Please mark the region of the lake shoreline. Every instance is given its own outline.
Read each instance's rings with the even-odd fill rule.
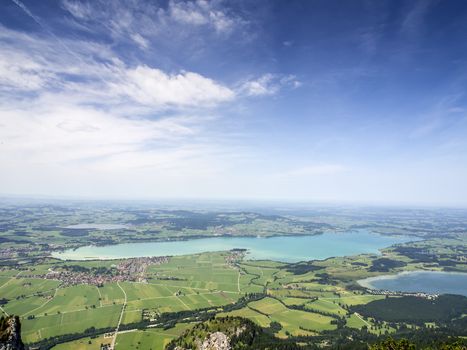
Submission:
[[[289,263],[294,262],[329,258],[335,256],[344,256],[365,253],[380,254],[380,249],[396,244],[414,241],[414,237],[406,236],[387,236],[367,231],[349,231],[347,232],[328,232],[312,235],[293,235],[268,237],[248,236],[214,236],[192,239],[177,240],[173,239],[149,243],[137,242],[100,246],[90,245],[58,252],[53,252],[52,257],[64,260],[108,260],[147,256],[164,256],[185,255],[216,251],[226,251],[234,249],[246,249],[251,260],[259,259],[277,261]],[[340,237],[337,241],[336,236]]]
[[[442,287],[443,283],[436,283],[436,277],[440,277],[444,281],[448,277],[458,277],[465,280],[464,287],[465,292],[459,294],[467,296],[467,273],[462,272],[431,270],[414,270],[412,271],[402,271],[395,274],[374,276],[359,280],[356,282],[363,287],[372,290],[387,290],[393,292],[411,293],[418,292],[432,294],[450,294],[452,293],[438,293],[433,290]],[[402,285],[404,282],[408,285],[405,287]],[[458,294],[454,291],[452,294]]]

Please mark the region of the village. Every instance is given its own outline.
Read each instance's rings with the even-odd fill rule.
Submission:
[[[145,273],[147,268],[151,265],[159,265],[169,262],[169,257],[164,256],[162,257],[149,257],[133,258],[120,261],[118,264],[112,265],[110,269],[104,268],[84,268],[80,266],[70,265],[64,265],[57,269],[49,269],[49,272],[43,276],[43,278],[61,281],[63,287],[81,284],[85,284],[94,285],[100,287],[105,283],[114,282],[130,281],[135,282],[146,282]]]

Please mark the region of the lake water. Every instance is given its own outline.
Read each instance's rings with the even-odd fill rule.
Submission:
[[[433,294],[458,294],[467,296],[467,273],[442,272],[428,271],[414,271],[412,272],[403,272],[396,275],[388,275],[369,278],[358,281],[359,284],[367,288],[376,289],[405,292],[423,292]]]
[[[343,256],[364,253],[379,254],[379,249],[398,243],[401,243],[416,239],[403,236],[385,236],[365,231],[336,233],[328,233],[312,236],[282,236],[267,238],[239,237],[217,237],[178,241],[138,243],[132,243],[104,246],[88,246],[53,254],[54,257],[61,259],[79,260],[98,259],[112,259],[151,256],[182,255],[213,251],[222,251],[237,248],[247,249],[249,253],[248,258],[253,259],[265,259],[288,262],[316,259],[323,259],[335,256]]]

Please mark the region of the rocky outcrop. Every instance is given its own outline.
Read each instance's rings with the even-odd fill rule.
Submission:
[[[0,318],[0,350],[24,350],[24,345],[21,339],[20,330],[21,330],[21,326],[19,318],[11,316],[12,317],[3,318],[5,317]]]
[[[230,340],[228,336],[221,332],[215,332],[210,335],[202,344],[200,348],[200,350],[229,350],[233,349],[231,347]]]
[[[288,340],[286,341],[275,337],[271,331],[262,328],[249,319],[238,317],[227,316],[227,317],[214,317],[206,321],[197,324],[183,332],[178,338],[174,339],[166,346],[165,350],[257,350],[274,349],[301,350],[301,346]]]

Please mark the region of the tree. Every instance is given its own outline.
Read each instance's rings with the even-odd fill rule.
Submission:
[[[391,338],[389,338],[381,343],[370,345],[369,350],[414,350],[416,349],[415,344],[409,342],[408,340],[404,339],[399,340],[395,340]]]

